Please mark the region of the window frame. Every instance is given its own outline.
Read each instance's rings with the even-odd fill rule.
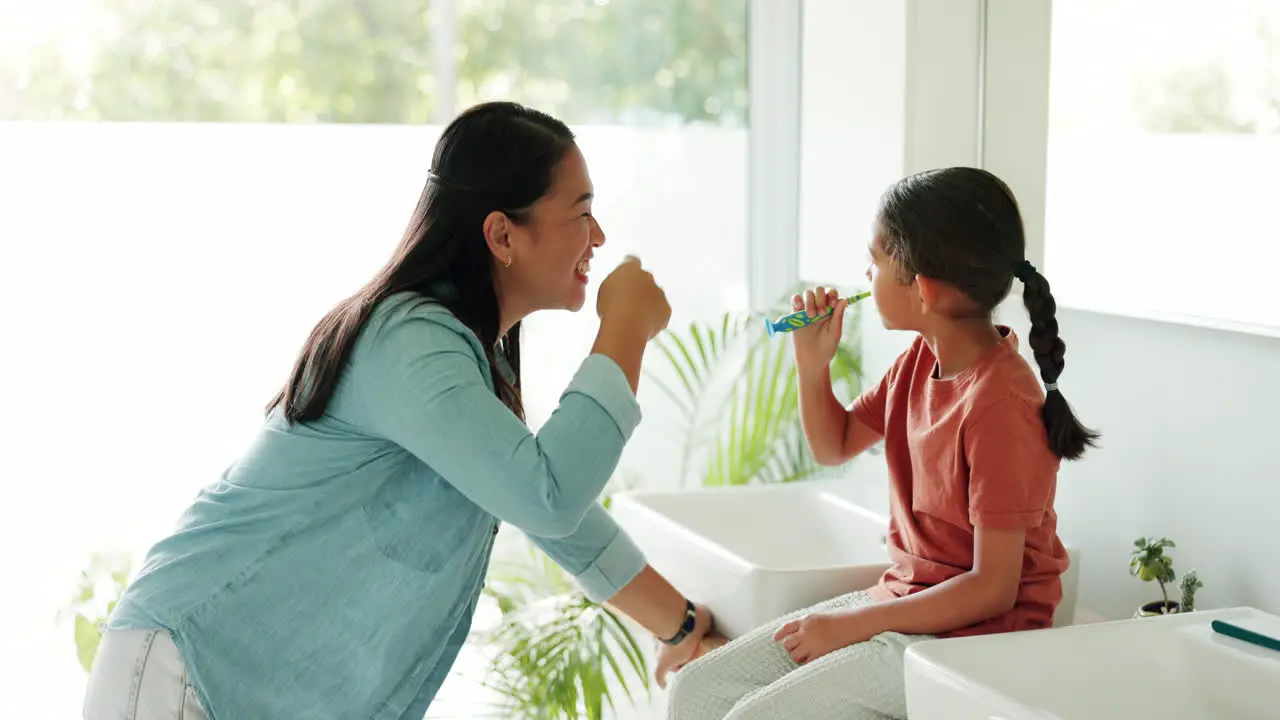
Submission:
[[[752,312],[768,309],[798,281],[798,239],[800,196],[801,90],[801,53],[804,1],[748,0],[748,79],[747,276],[748,298]]]
[[[1035,47],[1033,38],[1020,40],[1014,31],[1039,12],[1047,15],[1050,0],[903,0],[900,14],[885,14],[881,5],[874,17],[885,26],[874,31],[901,38],[895,46],[904,56],[888,61],[889,72],[902,68],[902,106],[876,109],[900,119],[902,126],[899,142],[899,177],[937,167],[960,165],[985,167],[1005,178],[1019,196],[1029,220],[1029,258],[1036,263],[1042,258],[1043,162],[1033,146],[1031,153],[1011,152],[1017,145],[1002,141],[1001,132],[1033,140],[1047,132],[1047,107],[1038,111],[1024,96],[1041,81],[1047,97],[1047,48],[1042,82],[1035,66],[1006,77]],[[761,309],[799,282],[801,125],[802,14],[821,5],[801,0],[792,3],[752,0],[750,58],[751,136],[749,211],[749,288],[753,309]],[[883,0],[841,0],[869,7]],[[993,78],[1006,85],[990,93],[987,87]]]

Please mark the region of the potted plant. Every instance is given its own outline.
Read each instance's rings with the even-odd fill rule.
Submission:
[[[1135,540],[1129,566],[1130,574],[1145,582],[1156,581],[1160,588],[1162,600],[1146,603],[1139,608],[1137,616],[1154,616],[1175,613],[1179,611],[1179,603],[1168,599],[1167,585],[1176,579],[1171,557],[1165,554],[1165,549],[1175,547],[1175,543],[1167,538],[1150,538],[1142,537]]]
[[[1176,547],[1175,543],[1167,538],[1142,538],[1135,540],[1129,566],[1130,574],[1145,582],[1157,581],[1163,599],[1143,604],[1136,613],[1134,617],[1147,617],[1194,611],[1196,592],[1204,586],[1194,570],[1187,571],[1178,582],[1180,601],[1169,600],[1168,586],[1177,579],[1171,557],[1165,553],[1165,549]]]

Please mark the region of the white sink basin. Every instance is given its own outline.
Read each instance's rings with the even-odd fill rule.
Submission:
[[[874,585],[889,565],[885,543],[888,519],[821,489],[801,483],[776,486],[746,486],[667,492],[633,492],[614,496],[610,511],[644,551],[651,565],[687,595],[708,605],[716,615],[717,628],[731,639],[789,612],[847,593]]]
[[[967,720],[1014,719],[1060,720],[1124,718],[1270,720],[1280,717],[1280,653],[1217,634],[1209,626],[1213,619],[1228,620],[1275,637],[1280,636],[1280,618],[1252,608],[1229,609],[990,636],[929,641],[909,648],[906,659],[907,709],[912,720]]]

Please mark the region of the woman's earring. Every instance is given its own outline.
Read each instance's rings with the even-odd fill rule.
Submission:
[[[504,261],[504,265],[506,268],[510,268],[512,264],[512,256],[508,255]]]

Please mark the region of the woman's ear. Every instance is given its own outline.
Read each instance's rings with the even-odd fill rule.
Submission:
[[[510,219],[503,213],[499,211],[493,211],[486,216],[482,228],[486,243],[494,256],[500,263],[509,264],[512,252],[510,232],[512,223]]]

